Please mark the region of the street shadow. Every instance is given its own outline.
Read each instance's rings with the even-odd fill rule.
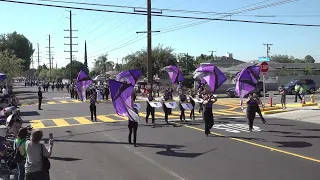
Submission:
[[[232,136],[216,136],[212,135],[214,136],[211,135],[210,137],[216,137],[227,138],[231,139],[229,138],[241,139],[242,140],[255,141],[264,142],[268,142],[266,139],[260,138],[244,137]]]
[[[60,111],[62,110],[54,109],[48,109],[48,111]]]
[[[40,114],[36,111],[29,111],[25,112],[20,112],[20,116],[39,116]]]
[[[27,96],[19,97],[20,100],[24,100],[29,99],[27,100],[32,99],[38,99],[38,96],[36,95],[31,95]]]
[[[292,132],[279,131],[267,130],[265,131],[261,131],[264,132],[269,132],[274,133],[287,134],[298,135],[302,133]]]
[[[320,131],[320,129],[294,129],[297,130],[310,131]]]
[[[192,153],[180,152],[184,150],[172,150],[172,148],[168,147],[167,146],[166,151],[162,151],[156,152],[156,154],[166,156],[176,157],[185,158],[194,158],[199,156],[213,151],[217,149],[218,148],[211,149],[211,150],[200,153]]]
[[[268,124],[268,120],[266,124],[267,125],[274,125],[286,127],[291,127],[296,125],[281,124],[269,123]]]
[[[277,147],[281,147],[296,148],[304,148],[313,146],[313,144],[307,142],[301,141],[289,141],[285,142],[273,142],[279,144]]]
[[[301,138],[314,139],[320,139],[320,136],[281,136],[284,137],[297,138]]]
[[[78,161],[83,159],[74,158],[66,157],[50,157],[50,159],[60,161],[67,161],[69,162],[74,161]]]
[[[54,137],[55,141],[58,141],[57,137],[58,138],[69,138],[74,137],[78,135],[85,135],[98,133],[102,132],[113,131],[118,130],[122,130],[126,129],[127,131],[127,128],[118,128],[114,129],[107,129],[99,131],[94,131],[82,133],[78,133],[74,134],[73,133],[72,131],[64,131],[69,134],[67,135]],[[48,141],[49,139],[47,138],[43,138],[44,141]]]

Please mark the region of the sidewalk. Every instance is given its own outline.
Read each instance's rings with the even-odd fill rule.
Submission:
[[[304,107],[300,109],[294,111],[286,112],[280,114],[276,114],[268,115],[268,117],[274,117],[282,119],[293,120],[303,122],[307,122],[311,123],[320,124],[320,108],[316,107]]]

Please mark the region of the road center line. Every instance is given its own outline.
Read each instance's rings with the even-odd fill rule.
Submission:
[[[307,160],[309,160],[315,162],[320,163],[320,160],[318,159],[313,158],[297,154],[282,150],[278,149],[263,145],[255,143],[245,140],[238,138],[232,138],[225,135],[212,132],[211,133],[211,134],[222,137],[226,137],[233,140],[244,143],[259,147],[266,149],[268,149],[272,151],[275,151],[280,153],[289,155],[301,158]],[[193,129],[204,132],[204,130],[199,128],[183,124],[179,123],[171,122],[170,123],[183,126],[188,128]]]

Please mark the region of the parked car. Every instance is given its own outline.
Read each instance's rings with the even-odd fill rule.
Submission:
[[[255,92],[261,96],[263,96],[263,82],[261,81],[260,80],[256,86],[256,89],[252,91]],[[227,94],[230,98],[239,97],[235,92],[235,87],[230,87],[232,88],[228,88],[226,94],[227,92]]]
[[[318,88],[314,80],[310,79],[302,79],[298,80],[293,80],[285,85],[280,86],[279,89],[278,87],[279,92],[282,87],[286,92],[288,94],[295,94],[295,85],[297,84],[301,84],[305,81],[306,81],[307,91],[307,93],[313,94]]]

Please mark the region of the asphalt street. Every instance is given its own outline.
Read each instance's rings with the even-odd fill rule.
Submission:
[[[35,105],[21,107],[23,119],[35,127],[43,130],[47,139],[49,133],[53,133],[55,140],[53,156],[51,159],[52,167],[50,171],[52,180],[68,179],[73,180],[121,180],[163,180],[206,180],[217,179],[222,180],[245,179],[258,179],[262,180],[279,179],[302,180],[300,179],[317,180],[320,176],[320,152],[320,143],[319,139],[320,125],[277,118],[267,118],[267,124],[263,124],[258,116],[255,121],[254,131],[249,133],[243,113],[235,109],[232,105],[233,100],[222,100],[214,108],[216,122],[209,137],[205,137],[203,130],[203,123],[198,113],[198,120],[184,123],[178,120],[178,111],[175,110],[169,125],[164,124],[161,109],[156,112],[156,127],[144,122],[145,105],[141,102],[142,106],[140,113],[141,119],[138,130],[138,148],[128,144],[128,131],[126,119],[116,115],[111,102],[103,102],[97,105],[98,123],[90,123],[89,104],[81,102],[67,103],[61,103],[57,97],[68,97],[62,93],[44,93],[44,97],[58,103],[42,105],[43,110],[39,111]],[[239,103],[238,98],[233,101]]]

